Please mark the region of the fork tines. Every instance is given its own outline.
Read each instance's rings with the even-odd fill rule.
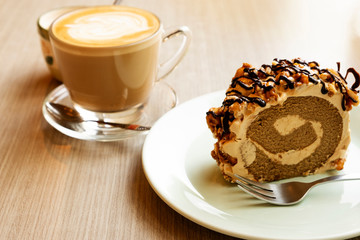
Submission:
[[[264,198],[274,199],[276,198],[273,193],[273,191],[269,185],[265,183],[260,183],[247,179],[236,174],[232,175],[234,176],[236,180],[235,181],[238,185],[239,188],[257,198],[264,200]]]

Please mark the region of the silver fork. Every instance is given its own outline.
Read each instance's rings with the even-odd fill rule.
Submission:
[[[233,176],[240,189],[261,200],[277,205],[292,205],[298,203],[304,199],[309,190],[316,186],[320,184],[333,182],[337,181],[356,180],[360,180],[360,173],[358,174],[336,175],[322,178],[312,182],[297,182],[297,181],[281,183],[261,183],[250,180],[235,174]]]

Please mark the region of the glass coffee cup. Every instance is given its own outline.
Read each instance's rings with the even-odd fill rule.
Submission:
[[[90,116],[101,120],[125,123],[136,121],[141,115],[141,110],[149,97],[156,82],[165,77],[183,58],[190,43],[191,33],[187,27],[180,27],[166,33],[160,20],[155,14],[142,9],[123,6],[96,6],[82,8],[66,13],[55,20],[50,27],[49,32],[50,40],[63,82],[68,91],[74,107],[86,118]],[[159,64],[159,53],[161,44],[165,41],[178,35],[182,36],[182,43],[174,55],[164,63]]]

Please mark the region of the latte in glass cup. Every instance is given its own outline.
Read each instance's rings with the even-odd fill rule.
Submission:
[[[161,22],[157,16],[145,10],[122,6],[98,6],[79,9],[63,15],[53,22],[50,28],[50,39],[61,73],[64,83],[76,108],[81,111],[88,111],[101,115],[117,114],[118,118],[127,117],[139,111],[148,98],[154,85],[158,78],[157,74],[160,69],[158,61],[160,45],[164,39],[173,36],[173,32],[165,36]],[[180,61],[191,39],[178,28],[175,32],[184,35],[183,44],[173,58],[176,60],[168,71],[172,70]]]

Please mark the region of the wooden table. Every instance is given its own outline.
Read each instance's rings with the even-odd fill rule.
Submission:
[[[0,239],[233,239],[228,236],[209,230],[186,219],[166,205],[154,192],[145,178],[141,163],[141,154],[144,137],[109,143],[82,141],[65,136],[50,126],[43,118],[41,108],[45,96],[60,83],[52,79],[42,57],[36,27],[37,17],[42,13],[61,6],[111,4],[111,1],[89,0],[0,0],[0,154]],[[350,66],[360,69],[360,21],[355,14],[360,14],[359,4],[355,1],[305,1],[283,0],[278,1],[254,0],[125,0],[123,4],[144,8],[155,12],[163,21],[165,26],[186,25],[193,30],[193,40],[189,51],[182,64],[165,80],[177,90],[180,103],[203,94],[226,88],[237,68],[245,61],[257,66],[263,63],[271,63],[273,58],[291,58],[300,57],[306,60],[316,60],[323,66],[335,68],[338,61],[342,63],[342,70]]]

